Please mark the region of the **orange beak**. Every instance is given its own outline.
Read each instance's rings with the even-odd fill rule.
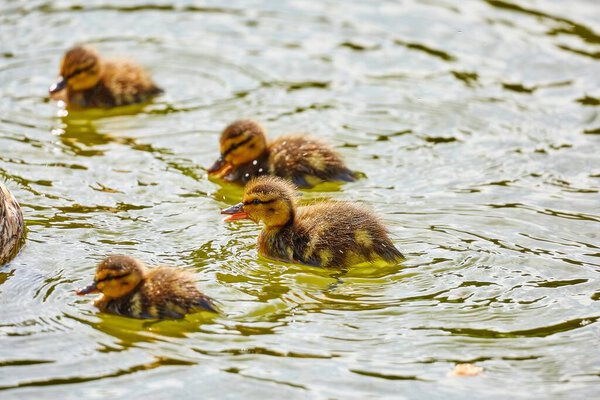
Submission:
[[[81,289],[77,290],[76,294],[81,296],[84,295],[88,294],[97,293],[99,292],[96,285],[96,282],[93,282],[93,283]]]
[[[232,206],[221,211],[221,214],[224,214],[229,216],[224,219],[224,221],[229,222],[242,219],[249,219],[247,212],[245,212],[243,207],[243,203],[239,203],[239,204]]]
[[[60,76],[58,80],[49,87],[49,92],[50,94],[54,94],[59,92],[65,88],[67,84],[67,79],[66,79],[62,76]]]
[[[219,178],[223,178],[222,177],[227,175],[233,169],[233,165],[225,160],[223,157],[220,157],[208,170],[209,175],[213,175]]]

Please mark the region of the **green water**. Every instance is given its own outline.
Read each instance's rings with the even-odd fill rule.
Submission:
[[[600,4],[594,0],[558,1],[527,0],[285,1],[12,1],[0,0],[0,176],[22,204],[29,231],[27,245],[13,262],[0,268],[0,399],[178,398],[285,399],[398,398],[595,398],[600,392],[600,238]],[[396,244],[409,258],[401,268],[343,273],[261,260],[255,249],[256,224],[223,224],[218,210],[239,200],[241,189],[208,181],[205,170],[217,157],[219,131],[240,116],[260,119],[272,135],[308,131],[331,142],[366,179],[350,184],[322,186],[303,195],[307,199],[324,197],[365,202],[386,219]],[[96,262],[115,252],[131,254],[151,264],[181,265],[197,275],[199,288],[219,301],[224,314],[213,319],[199,314],[177,322],[148,322],[98,314],[88,299],[74,296],[74,290],[90,281]],[[141,109],[65,115],[47,97],[47,87],[55,80],[62,53],[76,42],[93,43],[103,54],[128,56],[147,66],[167,94]],[[471,362],[485,368],[479,377],[457,378],[449,375],[456,363]]]

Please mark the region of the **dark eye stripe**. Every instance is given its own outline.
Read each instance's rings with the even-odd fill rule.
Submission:
[[[262,201],[258,199],[255,199],[251,201],[247,201],[243,202],[244,205],[248,205],[255,204],[253,205],[263,204],[267,204],[272,203],[276,201],[276,199],[266,200],[267,201]]]
[[[81,73],[91,70],[95,65],[94,63],[82,68],[79,68],[74,71],[70,74],[64,77],[65,80],[67,80]]]
[[[251,140],[252,140],[252,137],[250,137],[238,143],[236,143],[230,146],[226,151],[222,153],[222,157],[225,157],[234,150],[243,145],[247,143]]]

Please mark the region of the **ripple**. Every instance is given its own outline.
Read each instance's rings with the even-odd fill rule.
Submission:
[[[129,6],[105,4],[96,5],[84,4],[86,5],[59,6],[48,4],[43,4],[34,8],[30,8],[27,12],[40,11],[44,13],[62,12],[66,12],[70,11],[76,13],[83,11],[114,11],[125,12],[148,11],[164,11],[169,12],[174,11],[187,13],[191,12],[206,13],[225,13],[238,14],[241,12],[233,8],[207,7],[195,6],[191,5],[179,6],[167,4],[142,4]]]
[[[560,333],[582,328],[590,323],[595,323],[600,317],[589,317],[570,320],[552,325],[522,330],[502,332],[486,329],[460,328],[435,328],[441,331],[448,332],[454,335],[482,338],[487,338],[491,339],[498,338],[520,338],[525,337],[529,338],[534,337],[548,337]]]
[[[8,386],[0,386],[0,390],[6,390],[21,387],[47,386],[56,385],[63,385],[76,384],[109,378],[123,376],[133,374],[141,371],[150,370],[162,367],[175,366],[182,366],[194,365],[195,363],[181,360],[158,357],[154,361],[140,365],[136,365],[126,369],[120,369],[115,372],[107,374],[91,376],[77,376],[61,378],[46,379],[37,381],[23,382],[16,385]]]
[[[195,349],[193,350],[203,354],[212,355],[225,355],[242,356],[250,354],[254,354],[265,355],[275,357],[286,357],[306,359],[328,359],[335,356],[330,355],[316,354],[296,353],[298,352],[280,350],[257,347],[248,348],[247,346],[243,348],[231,349],[226,349],[217,351],[213,350],[207,350]]]
[[[23,366],[34,365],[51,363],[54,361],[44,360],[38,360],[18,359],[20,360],[16,360],[4,361],[0,362],[0,368],[2,367],[13,366]]]
[[[350,372],[360,375],[376,378],[387,380],[399,380],[422,381],[427,381],[426,379],[422,379],[414,375],[401,375],[378,372],[353,369],[351,369]]]
[[[567,18],[553,15],[531,8],[524,7],[517,4],[500,0],[484,0],[491,6],[536,17],[540,17],[562,23],[562,27],[556,28],[549,32],[550,35],[554,35],[562,33],[577,36],[583,40],[593,44],[600,44],[600,35],[596,34],[593,30],[581,24],[575,22]]]
[[[407,42],[401,39],[397,39],[393,42],[397,45],[403,46],[409,49],[419,51],[431,56],[438,58],[444,61],[451,62],[456,61],[456,57],[442,50],[436,49],[432,47],[420,43],[412,42]]]

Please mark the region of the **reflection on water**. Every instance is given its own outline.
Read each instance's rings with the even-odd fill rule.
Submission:
[[[0,101],[0,176],[22,204],[29,231],[27,245],[12,263],[0,268],[0,398],[198,398],[259,398],[273,395],[292,398],[409,398],[592,397],[598,392],[600,289],[598,130],[600,96],[598,7],[594,1],[550,2],[479,0],[460,2],[410,0],[402,2],[279,1],[188,4],[183,1],[123,4],[105,1],[1,2]],[[385,218],[395,242],[409,258],[403,266],[336,271],[272,262],[256,255],[257,224],[223,224],[219,210],[240,200],[242,188],[209,180],[205,170],[217,156],[219,130],[238,117],[262,120],[271,137],[294,132],[310,132],[331,142],[367,178],[343,185],[321,185],[304,193],[301,201],[329,198],[364,202]],[[199,288],[218,301],[223,315],[192,315],[180,321],[141,321],[101,314],[73,292],[90,278],[97,261],[112,253],[130,253],[151,264],[179,265],[197,274]],[[146,66],[167,93],[147,104],[106,112],[63,113],[47,96],[47,87],[54,79],[63,50],[78,42],[92,43],[107,55],[130,56]],[[448,376],[457,363],[473,363],[485,369],[477,378]]]
[[[73,121],[68,118],[63,118],[64,128],[56,129],[52,132],[59,137],[62,144],[71,151],[74,155],[88,157],[104,155],[103,151],[99,149],[94,149],[104,145],[114,143],[118,144],[131,145],[135,144],[135,139],[115,136],[110,134],[100,134],[94,126],[93,121],[87,120],[77,120]]]

